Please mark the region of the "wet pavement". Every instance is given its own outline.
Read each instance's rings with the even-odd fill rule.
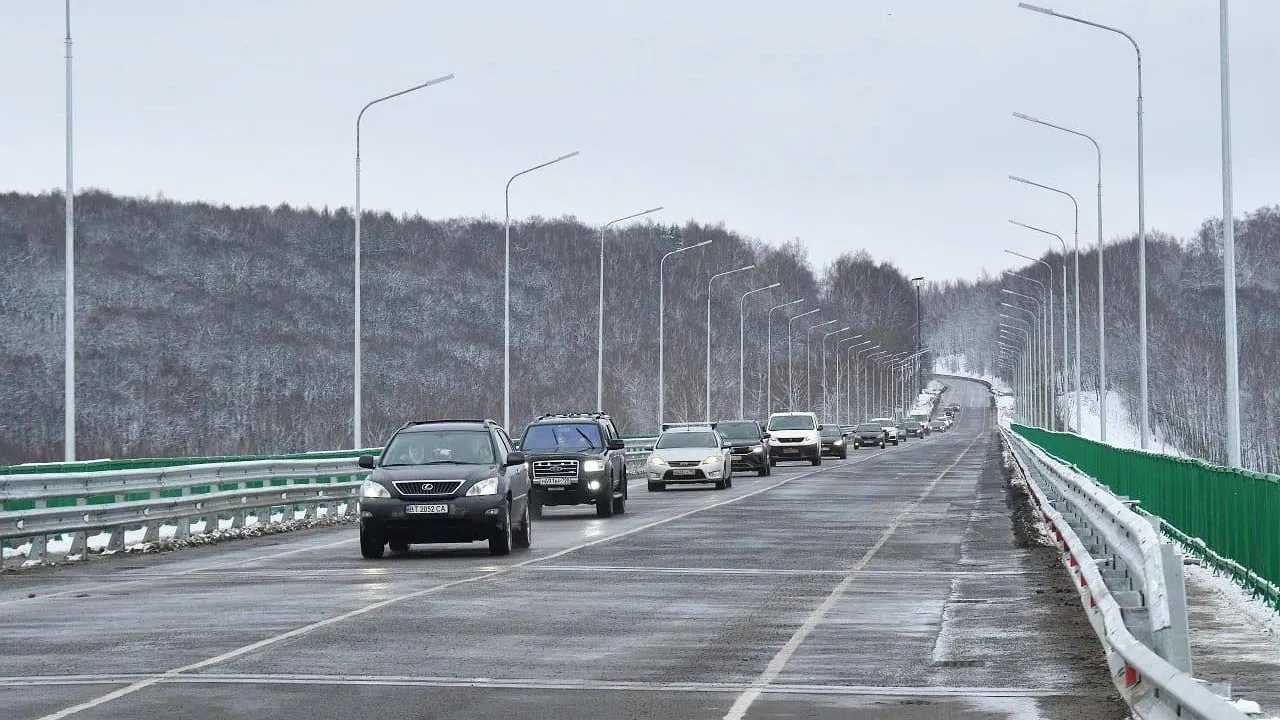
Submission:
[[[1038,544],[1018,524],[984,387],[954,379],[946,399],[966,405],[956,429],[894,448],[850,452],[849,460],[779,467],[771,478],[737,475],[732,490],[683,489],[661,493],[633,492],[626,515],[598,520],[590,508],[554,508],[535,524],[533,549],[494,559],[483,546],[416,546],[407,554],[369,562],[359,557],[354,527],[311,530],[154,555],[129,555],[0,576],[0,718],[369,718],[856,718],[1118,720],[1127,716],[1106,676],[1100,649],[1052,548]]]

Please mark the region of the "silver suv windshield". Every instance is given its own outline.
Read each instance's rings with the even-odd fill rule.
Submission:
[[[655,445],[655,449],[692,448],[719,448],[719,443],[715,434],[711,432],[669,432],[661,435]]]

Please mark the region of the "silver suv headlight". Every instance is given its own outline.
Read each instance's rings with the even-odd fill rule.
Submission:
[[[360,490],[361,497],[368,498],[390,498],[391,496],[387,488],[377,482],[367,479],[362,482]]]
[[[498,493],[499,477],[491,477],[482,480],[476,483],[467,491],[466,496],[484,496],[495,495]]]

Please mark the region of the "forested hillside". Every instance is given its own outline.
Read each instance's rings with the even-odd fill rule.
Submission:
[[[1167,440],[1191,455],[1225,463],[1222,225],[1220,219],[1207,220],[1192,237],[1182,238],[1148,233],[1149,385],[1153,423]],[[1280,207],[1261,208],[1236,222],[1243,456],[1246,467],[1275,472],[1280,468],[1280,310]],[[932,287],[926,295],[926,335],[940,355],[964,354],[970,371],[996,373],[993,367],[1001,286],[1035,295],[1035,286],[1023,281],[987,277],[974,282],[960,281]],[[1121,394],[1134,409],[1139,405],[1137,241],[1134,236],[1107,243],[1104,260],[1107,362],[1109,394]],[[1085,391],[1096,393],[1098,384],[1097,250],[1082,253],[1080,262],[1082,369]],[[1061,254],[1050,252],[1041,257],[1054,268],[1056,357],[1061,368]],[[1015,271],[1045,282],[1048,278],[1044,267],[1037,264]],[[1069,308],[1068,325],[1074,325],[1074,308]],[[1074,293],[1074,275],[1070,275],[1069,290]]]
[[[86,193],[77,196],[77,344],[78,454],[82,458],[285,452],[350,447],[352,387],[352,218],[347,210],[220,207]],[[722,228],[691,223],[683,226],[641,225],[609,231],[606,271],[605,405],[627,433],[651,432],[657,425],[658,263],[662,253],[709,239],[713,245],[678,255],[666,263],[667,420],[703,418],[707,280],[712,274],[754,262],[759,269],[717,281],[713,296],[712,415],[737,413],[739,303],[743,291],[780,281],[784,286],[748,300],[746,401],[749,416],[764,413],[765,309],[789,299],[807,298],[801,308],[825,307],[819,319],[840,319],[892,351],[914,349],[915,297],[905,275],[855,249],[818,273],[810,266],[801,243],[770,246]],[[502,418],[502,223],[488,219],[433,220],[368,213],[363,222],[364,419],[366,444],[376,444],[405,419],[447,416]],[[62,197],[0,194],[0,401],[6,420],[0,426],[0,462],[54,460],[62,455],[63,308]],[[570,218],[534,218],[513,226],[512,423],[516,432],[537,412],[594,409],[599,229]],[[786,310],[773,313],[773,395],[780,408],[787,400]],[[817,345],[812,379],[803,374],[804,321],[796,323],[796,392],[821,397]]]

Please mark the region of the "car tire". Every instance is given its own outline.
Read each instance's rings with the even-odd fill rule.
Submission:
[[[621,494],[613,498],[613,508],[614,514],[624,514],[626,511],[626,503],[628,496],[628,480],[626,479],[624,473],[624,479]]]
[[[660,492],[665,491],[666,488],[665,483],[657,482],[647,482],[647,490],[650,492]]]
[[[525,504],[522,521],[519,529],[513,533],[512,540],[515,547],[522,548],[528,548],[531,546],[532,534],[532,525],[531,502]]]
[[[770,475],[770,467],[769,463],[765,463],[757,470],[757,475],[760,477],[765,477]]]
[[[512,526],[509,501],[503,505],[503,514],[501,526],[495,529],[489,540],[490,554],[501,556],[510,554],[512,546]]]
[[[822,458],[820,454],[811,459],[811,465],[816,466],[820,466],[822,463]]]
[[[531,515],[536,518],[541,518],[543,515],[543,503],[531,494],[529,501]]]
[[[381,538],[377,537],[371,532],[362,528],[360,531],[360,548],[362,557],[368,559],[377,559],[383,557],[385,550],[385,544]]]
[[[713,482],[713,486],[715,490],[722,490],[726,489],[728,480],[718,480]]]
[[[841,453],[840,458],[841,459],[847,459],[848,457],[848,453],[847,449]]]
[[[726,488],[733,488],[733,479],[731,474],[730,476],[726,478],[725,483]]]
[[[407,541],[399,540],[393,540],[388,543],[390,551],[394,553],[403,553],[408,552],[410,545]]]
[[[777,463],[777,460],[771,457],[769,460],[769,465],[772,467],[776,467]]]
[[[597,517],[604,518],[612,517],[614,513],[613,496],[612,487],[610,490],[599,495],[596,500],[596,509]]]

